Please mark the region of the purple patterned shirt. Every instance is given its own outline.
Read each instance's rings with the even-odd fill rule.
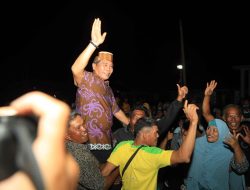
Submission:
[[[102,80],[99,76],[92,72],[84,71],[84,76],[77,90],[76,97],[76,108],[78,112],[82,115],[84,122],[88,131],[89,143],[94,144],[100,143],[103,144],[111,144],[111,127],[113,123],[113,115],[120,110],[117,104],[112,90],[107,81]]]

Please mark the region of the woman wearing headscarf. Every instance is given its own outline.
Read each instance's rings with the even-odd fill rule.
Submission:
[[[231,175],[232,171],[242,172],[248,168],[248,163],[244,154],[240,148],[237,139],[235,135],[230,135],[229,130],[225,122],[219,119],[215,119],[210,121],[208,127],[206,131],[206,135],[196,139],[195,147],[192,159],[186,180],[185,179],[186,186],[188,190],[231,190],[237,188],[237,190],[244,190],[244,181],[242,177],[238,175]],[[230,185],[234,183],[234,186]]]

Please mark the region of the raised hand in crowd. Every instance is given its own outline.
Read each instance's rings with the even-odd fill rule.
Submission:
[[[204,93],[205,96],[210,96],[214,93],[213,92],[217,85],[217,82],[215,80],[211,80],[213,81],[210,81],[210,83],[207,83],[207,86]]]
[[[93,23],[92,27],[91,36],[91,42],[95,44],[94,45],[98,46],[97,47],[104,42],[105,38],[106,38],[107,32],[101,33],[101,20],[98,18],[96,18]]]
[[[177,83],[178,93],[177,100],[181,102],[186,96],[188,94],[188,90],[187,86],[182,86],[182,87],[178,84]]]
[[[243,130],[245,133],[245,135],[241,134],[240,132],[239,135],[243,140],[243,141],[249,145],[250,145],[250,131],[249,127],[245,126],[243,126]]]

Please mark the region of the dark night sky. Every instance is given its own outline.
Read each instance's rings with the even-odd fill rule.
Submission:
[[[216,3],[206,4],[172,4],[162,1],[144,2],[140,6],[128,1],[83,1],[57,2],[35,1],[27,3],[18,2],[1,5],[1,38],[0,42],[1,48],[0,60],[1,64],[1,94],[0,98],[6,100],[11,99],[26,91],[36,89],[46,91],[52,94],[63,91],[63,96],[74,97],[75,93],[70,67],[79,54],[89,42],[92,23],[95,17],[100,17],[102,21],[102,30],[108,32],[105,42],[101,45],[99,50],[108,50],[114,53],[115,70],[111,78],[111,86],[115,89],[123,90],[164,91],[177,88],[175,85],[178,81],[178,72],[176,66],[180,61],[180,45],[179,20],[182,19],[184,39],[185,56],[187,71],[187,83],[190,89],[204,88],[206,82],[215,79],[219,82],[221,88],[239,88],[239,71],[232,70],[232,65],[250,65],[248,60],[249,50],[249,12],[246,5],[238,3],[230,4],[220,4]]]

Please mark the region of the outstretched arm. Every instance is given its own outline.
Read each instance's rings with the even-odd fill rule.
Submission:
[[[165,137],[159,145],[160,148],[164,150],[165,150],[169,149],[167,147],[168,142],[172,139],[173,139],[173,132],[172,131],[168,131],[166,136]]]
[[[178,83],[177,85],[178,91],[178,95],[176,99],[177,100],[172,101],[170,105],[169,104],[168,112],[167,110],[168,115],[167,117],[163,117],[158,123],[158,126],[160,131],[160,135],[165,134],[169,129],[169,128],[173,122],[176,118],[176,117],[183,106],[183,100],[186,96],[188,92],[188,88],[185,86],[180,87]],[[160,139],[159,137],[159,141],[160,141],[162,137],[162,135]]]
[[[184,106],[184,112],[189,120],[190,122],[189,129],[188,129],[186,137],[178,150],[173,151],[171,158],[171,165],[177,164],[180,163],[186,163],[190,162],[190,160],[194,147],[195,142],[196,134],[198,123],[198,116],[197,111],[198,107],[194,104],[189,104],[189,106],[186,99]]]
[[[113,115],[115,116],[115,117],[124,124],[127,125],[129,124],[129,119],[121,109]]]
[[[111,163],[107,161],[101,170],[101,172],[104,177],[109,176],[112,172],[117,166],[116,166]]]
[[[214,80],[212,80],[209,84],[208,82],[204,93],[204,97],[202,105],[202,113],[206,121],[208,122],[214,119],[214,117],[211,113],[210,106],[210,102],[211,96],[213,93],[213,92],[217,85],[217,82]]]
[[[105,31],[102,35],[101,30],[101,20],[98,18],[96,18],[92,26],[91,37],[91,41],[88,45],[75,61],[71,68],[73,75],[74,80],[74,84],[77,86],[79,85],[81,80],[83,76],[83,70],[84,70],[88,63],[90,58],[94,52],[96,48],[97,47],[104,42],[105,38],[107,33]]]
[[[182,102],[188,93],[188,89],[187,86],[182,86],[181,88],[179,84],[177,84],[178,92],[177,100],[180,102]]]

